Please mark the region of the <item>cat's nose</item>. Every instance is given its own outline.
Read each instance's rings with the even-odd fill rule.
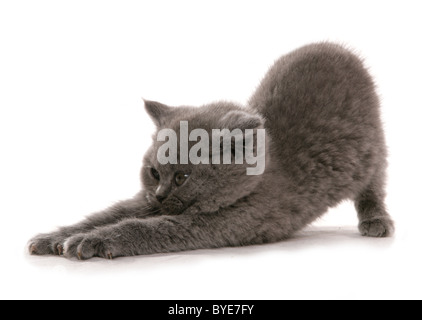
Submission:
[[[156,191],[156,199],[161,203],[167,198],[170,192],[170,189],[165,187],[166,186],[160,185]]]
[[[166,198],[166,197],[159,194],[156,194],[156,198],[161,204]]]

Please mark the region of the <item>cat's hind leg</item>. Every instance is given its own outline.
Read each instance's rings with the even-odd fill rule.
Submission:
[[[388,237],[393,235],[395,230],[394,223],[386,210],[384,202],[385,196],[383,179],[384,181],[384,173],[375,175],[371,182],[355,199],[355,206],[358,213],[359,223],[359,231],[363,236],[374,237]]]

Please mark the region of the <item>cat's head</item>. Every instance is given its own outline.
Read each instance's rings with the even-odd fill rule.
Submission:
[[[243,133],[247,129],[254,129],[255,143],[257,130],[263,128],[263,119],[258,115],[249,113],[237,105],[226,102],[215,103],[197,108],[191,107],[170,107],[157,102],[145,101],[146,110],[156,125],[157,131],[153,136],[153,144],[144,157],[144,163],[141,174],[141,179],[150,205],[160,210],[161,214],[181,214],[189,208],[189,212],[214,212],[231,205],[255,191],[263,175],[247,175],[247,168],[253,167],[245,161],[240,164],[235,164],[235,148],[240,146],[235,144],[233,138],[231,145],[226,145],[230,150],[231,164],[223,164],[223,138],[217,138],[221,142],[218,152],[221,165],[212,157],[216,155],[216,150],[213,146],[213,129],[223,130],[227,129],[233,133],[235,129],[240,129]],[[191,154],[209,157],[208,164],[201,163],[197,164],[188,154],[181,155],[184,142]],[[192,151],[192,145],[198,147],[198,141],[209,144],[208,152],[201,153],[206,149]],[[203,134],[192,141],[184,141],[196,129],[196,133]],[[174,156],[172,163],[163,164],[162,156],[169,157],[171,152]],[[173,141],[168,135],[164,139],[162,132],[175,132]],[[209,140],[203,139],[205,133],[209,135]],[[183,164],[182,157],[187,158],[187,164]],[[241,148],[246,147],[242,144]]]

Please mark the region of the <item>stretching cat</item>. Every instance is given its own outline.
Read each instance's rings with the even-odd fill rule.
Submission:
[[[394,225],[385,208],[384,180],[386,165],[386,149],[380,117],[379,102],[372,80],[359,58],[339,45],[323,43],[303,47],[279,59],[266,75],[245,108],[225,101],[196,108],[190,107],[172,108],[156,102],[145,101],[145,108],[159,129],[167,128],[179,132],[182,121],[188,121],[189,130],[201,128],[211,134],[212,129],[266,129],[265,172],[260,175],[246,175],[247,164],[160,164],[157,160],[157,152],[164,142],[159,142],[156,135],[153,144],[145,156],[141,176],[143,188],[134,198],[121,202],[102,212],[92,215],[82,222],[73,226],[60,228],[57,232],[36,236],[29,244],[29,253],[39,255],[53,254],[82,260],[94,257],[109,258],[232,246],[243,246],[276,242],[287,238],[319,217],[344,199],[353,199],[358,213],[360,233],[365,236],[384,237],[394,234]]]

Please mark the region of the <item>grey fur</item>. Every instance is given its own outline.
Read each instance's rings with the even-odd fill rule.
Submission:
[[[95,256],[107,258],[230,246],[242,246],[275,242],[287,238],[319,217],[344,199],[354,199],[360,222],[359,229],[363,236],[381,237],[393,235],[394,226],[384,206],[384,186],[386,163],[386,149],[380,117],[379,102],[372,79],[359,58],[341,46],[322,42],[301,48],[279,59],[269,71],[245,107],[226,102],[219,102],[197,108],[187,107],[172,108],[155,102],[145,101],[146,109],[159,129],[171,128],[178,132],[180,120],[189,120],[189,129],[202,128],[208,130],[234,127],[265,128],[267,133],[266,172],[260,176],[246,176],[245,171],[246,165],[159,165],[155,155],[160,144],[155,141],[145,156],[141,176],[143,188],[135,197],[94,215],[74,226],[61,228],[55,233],[39,236],[30,241],[29,249],[32,254],[62,254],[69,258],[88,259]],[[175,171],[190,174],[184,184],[176,186],[174,180]],[[155,197],[159,186],[160,201]],[[153,177],[159,173],[160,182]],[[150,171],[153,166],[158,172]]]

